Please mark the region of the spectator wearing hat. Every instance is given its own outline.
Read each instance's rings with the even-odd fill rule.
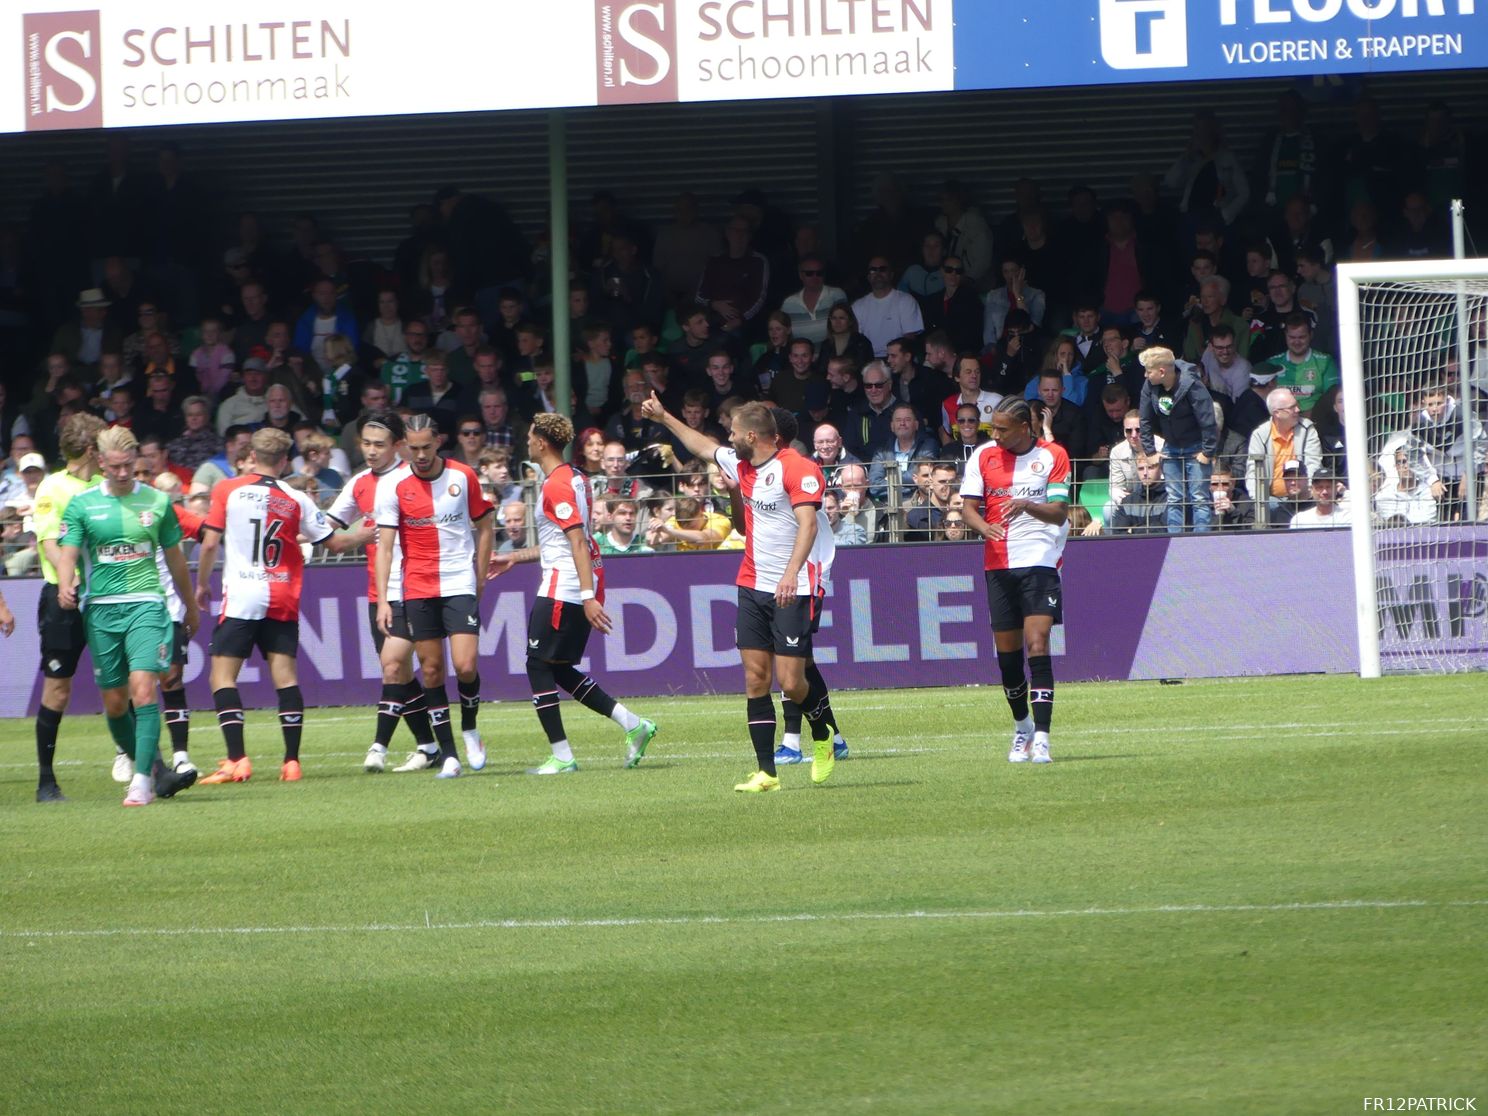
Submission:
[[[75,304],[78,311],[78,318],[60,326],[52,337],[50,352],[64,354],[75,369],[95,370],[103,351],[121,351],[123,340],[121,332],[107,321],[108,311],[112,303],[101,288],[90,288],[80,292]]]
[[[1297,512],[1290,521],[1289,527],[1295,529],[1305,529],[1348,526],[1351,520],[1350,508],[1341,479],[1328,467],[1317,469],[1311,478],[1313,506]]]
[[[1289,491],[1287,483],[1287,465],[1294,462],[1294,480],[1299,482],[1318,471],[1322,465],[1322,449],[1321,440],[1313,423],[1302,416],[1295,395],[1286,387],[1274,387],[1265,398],[1271,421],[1258,425],[1252,433],[1247,448],[1246,489],[1257,502],[1266,501],[1271,521],[1287,515],[1300,491]]]
[[[267,410],[266,390],[268,382],[267,364],[260,357],[251,357],[243,363],[241,373],[241,385],[235,393],[224,401],[218,409],[217,426],[219,432],[225,433],[230,426],[247,426],[255,429],[263,423]]]
[[[18,435],[13,441],[11,454],[0,474],[0,506],[17,506],[29,502],[27,478],[23,475],[28,467],[40,468],[45,472],[45,459],[35,451],[33,440],[27,435]],[[34,484],[29,489],[34,491]]]

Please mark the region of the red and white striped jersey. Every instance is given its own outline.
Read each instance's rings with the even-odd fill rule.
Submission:
[[[991,441],[980,446],[967,462],[961,493],[964,498],[975,500],[978,512],[990,523],[1002,523],[1007,504],[1016,498],[1039,503],[1066,502],[1070,500],[1071,468],[1067,452],[1054,442],[1038,441],[1024,455],[1016,456]],[[997,570],[1060,566],[1069,527],[1044,523],[1030,515],[1020,514],[1007,523],[1007,536],[1002,540],[985,540],[985,570]]]
[[[403,574],[400,599],[411,600],[478,594],[478,585],[474,567],[476,552],[476,524],[494,509],[481,492],[477,476],[467,465],[447,459],[437,477],[420,479],[411,469],[383,477],[377,485],[374,515],[379,527],[396,529],[403,554]],[[389,599],[393,597],[390,578]]]
[[[313,544],[324,541],[335,531],[322,511],[303,493],[264,475],[248,474],[219,482],[212,491],[210,510],[201,528],[221,532],[224,561],[222,580],[222,617],[298,621],[304,559],[297,539],[302,535]]]
[[[781,450],[758,467],[740,458],[732,448],[722,447],[715,454],[716,462],[727,477],[738,482],[744,502],[745,544],[744,557],[736,582],[739,586],[764,592],[774,593],[791,558],[800,529],[793,510],[802,505],[820,507],[825,484],[822,472],[818,465],[791,449]],[[821,571],[814,546],[797,577],[797,593],[810,596],[817,592]]]
[[[541,569],[539,595],[553,600],[577,604],[581,602],[579,577],[567,532],[574,526],[582,527],[594,572],[594,590],[596,599],[603,603],[604,593],[602,558],[591,531],[592,499],[590,483],[586,475],[566,463],[556,468],[544,481],[540,494],[537,521]]]
[[[340,491],[327,512],[328,517],[348,527],[359,518],[366,527],[375,527],[374,512],[377,486],[381,479],[398,474],[406,474],[411,471],[406,463],[400,462],[381,473],[375,473],[369,468],[358,472]],[[401,542],[395,537],[388,592],[390,600],[401,600],[401,586],[403,567]],[[373,539],[365,545],[368,573],[368,601],[374,603],[378,601],[375,572],[377,546],[375,533]]]
[[[998,393],[983,390],[979,392],[976,404],[979,414],[979,426],[990,433],[992,418],[1003,397]],[[956,431],[956,414],[960,406],[971,403],[962,399],[961,394],[958,392],[943,401],[941,414],[942,428],[946,433],[954,435]]]

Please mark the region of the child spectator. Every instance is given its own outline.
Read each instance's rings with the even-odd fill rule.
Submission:
[[[202,320],[200,325],[201,343],[190,354],[189,363],[195,374],[200,392],[211,397],[217,397],[229,383],[236,365],[236,357],[231,347],[222,340],[222,326],[219,319],[210,317]]]

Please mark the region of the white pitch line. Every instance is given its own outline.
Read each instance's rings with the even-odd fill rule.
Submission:
[[[1159,915],[1308,912],[1366,910],[1474,908],[1488,906],[1488,898],[1446,901],[1353,899],[1260,904],[1178,904],[1122,908],[1094,907],[1039,910],[1026,908],[998,910],[811,913],[803,912],[772,915],[716,915],[594,918],[488,919],[459,922],[434,922],[425,914],[425,921],[410,923],[372,923],[360,925],[323,925],[25,930],[0,930],[0,939],[223,937],[304,934],[353,934],[483,930],[588,929],[804,923],[1050,919]]]

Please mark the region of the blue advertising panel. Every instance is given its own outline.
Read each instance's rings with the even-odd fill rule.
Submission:
[[[999,1],[963,3],[955,5],[956,89],[998,89],[1164,81],[1311,76],[1488,67],[1488,0],[1040,0],[1036,4]]]

